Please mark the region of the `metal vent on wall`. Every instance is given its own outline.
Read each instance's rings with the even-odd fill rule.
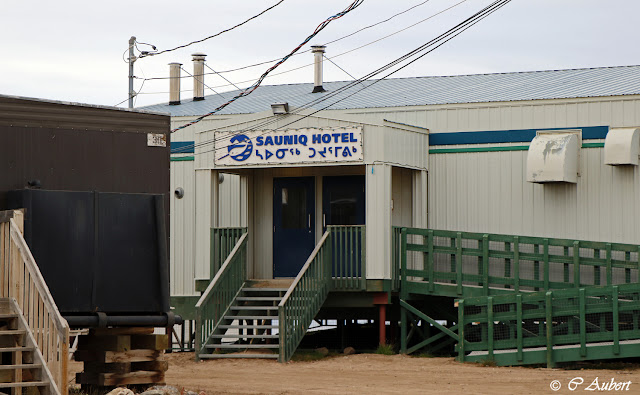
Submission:
[[[559,131],[539,131],[530,144],[527,157],[527,181],[534,183],[550,183],[554,182],[577,183],[578,179],[579,163],[579,151],[581,144],[581,130],[563,130]]]
[[[609,130],[605,140],[604,151],[604,163],[608,165],[639,165],[640,145],[640,128],[617,128]]]

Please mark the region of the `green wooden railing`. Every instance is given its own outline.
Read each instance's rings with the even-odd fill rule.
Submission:
[[[289,361],[306,332],[312,321],[326,299],[331,286],[331,270],[332,244],[330,238],[330,232],[328,229],[324,234],[298,275],[293,282],[278,307],[279,317],[279,339],[280,343],[279,362],[285,362]]]
[[[493,360],[499,365],[537,364],[546,363],[550,368],[556,363],[582,360],[633,357],[640,355],[640,283],[613,286],[598,286],[516,294],[466,298],[459,301],[459,321],[462,325],[459,334],[460,340],[457,346],[459,361],[470,361]]]
[[[532,292],[544,290],[640,282],[640,273],[638,264],[640,246],[625,244],[546,238],[422,229],[403,228],[401,236],[401,265],[402,295],[405,299],[409,293],[436,294],[446,296],[477,296],[526,291]]]
[[[215,331],[243,286],[246,280],[247,246],[247,238],[248,234],[244,233],[239,239],[218,271],[200,298],[196,305],[196,343],[195,347],[196,353],[196,357],[205,350],[205,347],[209,338]]]
[[[225,228],[211,228],[211,257],[210,276],[213,277],[217,272],[225,261],[241,236],[247,232],[247,228],[241,227],[229,227]]]
[[[392,252],[391,269],[392,291],[399,291],[401,284],[401,278],[400,273],[402,250],[402,227],[396,226],[392,226]]]
[[[365,269],[366,265],[365,240],[365,225],[343,226],[345,225],[335,226],[329,225],[326,230],[330,233],[330,240],[333,252],[332,257],[332,263],[333,290],[366,290],[366,278]]]

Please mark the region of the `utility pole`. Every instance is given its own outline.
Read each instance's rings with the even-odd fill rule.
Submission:
[[[129,81],[129,91],[128,108],[131,109],[133,108],[133,100],[135,95],[134,88],[134,64],[135,60],[134,51],[134,45],[136,40],[136,36],[132,36],[129,40]]]

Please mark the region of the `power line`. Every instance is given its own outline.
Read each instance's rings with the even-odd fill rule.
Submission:
[[[198,82],[202,83],[203,85],[204,86],[212,91],[219,96],[224,100],[227,100],[224,96],[216,91],[212,88],[205,84],[203,80],[202,81],[197,77],[188,72],[187,70],[182,67],[179,68],[182,70],[190,76],[192,77]],[[204,76],[201,77],[204,78]]]
[[[427,21],[466,2],[469,0],[462,0],[450,6],[421,20],[406,27],[389,34],[380,38],[357,47],[330,57],[325,57],[328,61],[336,58],[356,51],[386,39],[409,29]],[[310,63],[277,73],[270,74],[267,78],[268,78],[284,74],[312,66],[315,63]],[[217,85],[212,88],[222,88],[230,86],[232,84],[227,84],[223,85]],[[168,79],[171,77],[156,77],[150,78],[147,80],[164,79]],[[254,80],[247,80],[238,82],[240,84],[252,82]],[[219,74],[225,73],[230,71],[223,71]],[[213,73],[205,73],[207,76]],[[182,78],[188,78],[188,76],[183,76]],[[240,69],[230,70],[231,71],[239,70]],[[310,52],[308,50],[304,52]]]
[[[172,130],[172,133],[176,131],[187,127],[197,123],[203,119],[221,110],[239,98],[248,95],[258,88],[266,76],[273,70],[283,63],[309,41],[321,31],[331,22],[342,17],[362,4],[364,0],[356,0],[344,10],[328,18],[317,26],[313,32],[286,56],[268,69],[261,75],[255,83],[241,92],[225,103],[208,113],[203,115],[188,123]]]
[[[431,0],[427,0],[395,14],[392,16],[386,19],[364,27],[354,32],[328,42],[322,45],[331,44],[352,36],[362,31],[389,21],[396,17],[425,4]],[[279,59],[274,59],[272,60],[264,61],[262,62],[244,66],[238,68],[209,73],[204,73],[208,75],[215,74],[224,74],[272,63]],[[414,26],[442,13],[440,12],[409,26],[409,28]],[[301,55],[312,50],[305,50],[292,55],[294,56]],[[153,77],[148,80],[163,79],[168,79],[171,77]],[[392,34],[384,37],[383,39],[391,36],[405,30],[404,29]],[[449,8],[445,9],[445,11],[458,5],[468,0],[463,0],[463,1]],[[300,67],[300,68],[313,65],[313,63]],[[366,45],[356,48],[359,49],[365,47]],[[377,40],[370,43],[374,43],[380,40]],[[188,77],[179,77],[183,79]],[[247,83],[252,81],[243,81]],[[334,57],[342,55],[342,54],[334,56]],[[300,69],[297,68],[290,71]],[[223,86],[215,86],[219,88]]]
[[[257,124],[250,128],[240,131],[244,132],[259,129],[275,122],[279,122],[283,117],[293,115],[299,115],[300,118],[286,124],[278,127],[272,130],[281,129],[326,109],[374,85],[401,70],[425,56],[468,29],[472,26],[510,2],[512,0],[497,0],[446,32],[431,40],[410,52],[372,72],[365,76],[346,85],[331,93],[295,109],[295,110],[276,119],[272,119]],[[324,107],[302,116],[298,113],[314,105],[329,99],[384,71],[388,70],[413,56],[421,54],[399,68],[392,71],[381,78],[342,98]],[[195,147],[213,143],[221,138],[215,138],[208,141],[201,142],[192,146]],[[220,148],[214,148],[210,150],[197,153],[202,154],[214,151]],[[217,130],[212,129],[205,131]]]
[[[219,73],[217,72],[207,64],[205,63],[204,65],[217,75],[229,83],[229,84],[234,86],[237,90],[241,90],[238,86],[233,83]]]
[[[202,39],[193,41],[187,44],[181,45],[174,48],[164,50],[156,52],[141,52],[139,58],[143,58],[143,57],[160,55],[160,54],[173,51],[190,46],[190,45],[202,42],[218,36],[239,27],[260,16],[281,4],[285,0],[281,0],[275,4],[259,13],[236,25],[232,27],[219,32],[213,35],[206,37]]]

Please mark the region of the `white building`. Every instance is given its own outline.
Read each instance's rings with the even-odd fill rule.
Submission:
[[[640,66],[598,68],[440,77],[423,77],[367,81],[352,90],[338,91],[350,81],[323,83],[324,92],[313,93],[314,84],[262,86],[209,118],[172,134],[171,189],[184,191],[183,198],[176,192],[171,204],[171,287],[176,304],[197,301],[196,279],[212,279],[211,228],[239,227],[248,229],[247,275],[254,280],[295,276],[325,232],[326,225],[362,225],[363,257],[354,259],[364,265],[351,274],[333,272],[334,276],[357,277],[357,306],[380,304],[380,294],[392,295],[397,274],[393,227],[408,227],[638,244],[640,240],[640,176],[638,166],[640,123]],[[175,128],[221,105],[225,99],[211,94],[202,100],[184,100],[178,105],[161,104],[145,108],[170,113]],[[333,148],[325,157],[311,156],[311,148]],[[332,136],[331,143],[321,144],[322,135]],[[297,204],[283,214],[283,204]],[[299,230],[281,237],[290,226]],[[262,158],[270,147],[272,158]],[[300,136],[306,136],[307,144],[300,144]],[[272,136],[274,146],[264,145]],[[244,134],[243,140],[228,141]],[[295,151],[274,151],[286,147]]]

